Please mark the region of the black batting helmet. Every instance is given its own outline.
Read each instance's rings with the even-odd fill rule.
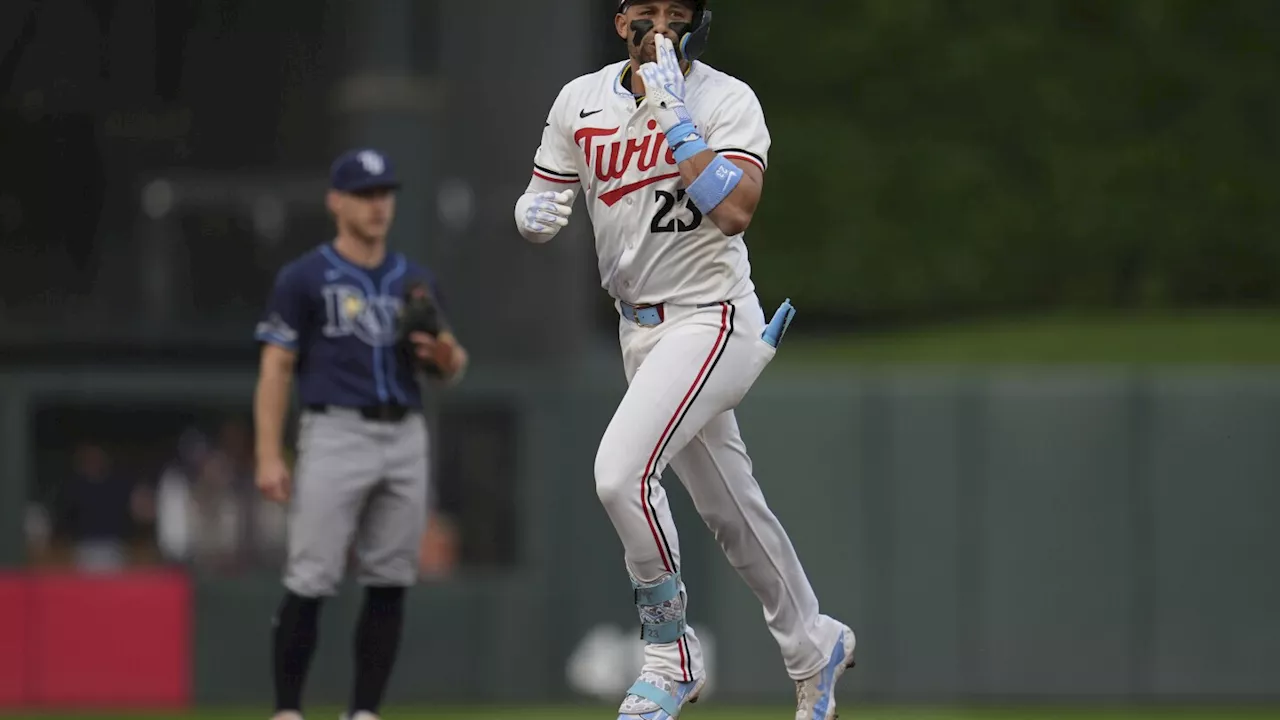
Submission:
[[[677,47],[681,56],[691,62],[697,59],[706,48],[708,43],[709,27],[713,15],[708,8],[708,0],[686,0],[694,7],[693,20],[690,30],[681,37]],[[619,0],[617,12],[621,13],[636,0]]]

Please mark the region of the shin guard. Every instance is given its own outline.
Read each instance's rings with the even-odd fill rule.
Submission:
[[[638,611],[641,627],[641,638],[648,643],[664,644],[677,641],[685,634],[686,624],[684,599],[680,592],[679,575],[667,574],[653,584],[638,583],[633,579],[634,596]]]

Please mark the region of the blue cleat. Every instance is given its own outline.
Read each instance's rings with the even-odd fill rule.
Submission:
[[[796,682],[797,690],[797,703],[796,720],[832,720],[836,717],[835,687],[838,680],[846,669],[854,666],[854,652],[856,641],[853,631],[847,625],[843,630],[829,657],[827,665],[812,677]]]
[[[705,678],[699,678],[690,682],[677,682],[648,671],[642,673],[629,690],[619,709],[618,720],[675,720],[686,702],[696,702],[705,682]]]

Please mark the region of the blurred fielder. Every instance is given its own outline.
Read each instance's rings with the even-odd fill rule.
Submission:
[[[428,438],[419,382],[424,370],[456,383],[467,365],[467,354],[454,337],[434,301],[440,296],[433,275],[386,246],[399,183],[387,158],[373,149],[345,153],[333,165],[327,205],[337,224],[337,237],[294,260],[280,270],[256,338],[262,345],[260,374],[255,399],[258,488],[270,499],[289,503],[289,550],[283,581],[286,591],[274,621],[273,650],[276,720],[300,720],[303,688],[318,639],[318,617],[323,599],[334,594],[346,571],[349,552],[358,563],[358,582],[366,588],[355,636],[355,679],[347,715],[350,720],[375,720],[397,654],[403,622],[405,590],[418,579],[420,549],[428,512]],[[283,421],[294,376],[304,411],[299,418],[297,476],[292,478],[283,456]]]
[[[659,478],[669,463],[733,565],[757,596],[797,690],[797,719],[829,720],[835,716],[834,684],[853,660],[855,637],[849,626],[824,615],[791,542],[761,494],[733,412],[773,356],[794,310],[786,302],[768,324],[752,283],[744,235],[760,199],[770,140],[760,104],[750,86],[696,59],[706,43],[711,15],[706,2],[687,0],[625,0],[617,5],[615,30],[626,43],[630,57],[565,84],[550,109],[527,190],[516,202],[514,216],[519,232],[531,242],[546,243],[568,224],[576,189],[581,188],[594,231],[601,280],[620,313],[619,336],[628,389],[604,433],[595,462],[596,490],[622,541],[646,647],[644,669],[621,703],[619,720],[668,720],[697,698],[706,680],[697,636],[686,624],[687,594],[682,581],[678,537]]]

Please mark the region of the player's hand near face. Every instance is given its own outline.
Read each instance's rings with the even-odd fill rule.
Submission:
[[[674,45],[665,35],[657,34],[655,40],[657,61],[643,64],[638,70],[652,114],[665,134],[692,202],[726,235],[733,236],[745,232],[753,217],[762,193],[763,173],[753,164],[746,161],[730,160],[710,149],[685,103],[686,85]]]
[[[645,86],[645,95],[651,105],[655,118],[665,134],[685,123],[692,124],[693,120],[685,103],[686,88],[685,79],[674,45],[670,39],[660,33],[654,36],[657,58],[656,62],[645,63],[637,70]]]

